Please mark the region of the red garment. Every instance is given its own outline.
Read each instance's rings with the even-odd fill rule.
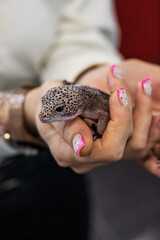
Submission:
[[[122,32],[122,39],[120,49],[123,54],[126,58],[131,58],[136,57],[148,61],[156,63],[160,63],[160,0],[136,0],[132,1],[124,0],[115,0],[117,10],[118,18]]]

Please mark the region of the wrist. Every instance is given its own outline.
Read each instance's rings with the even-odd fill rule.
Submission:
[[[97,71],[95,70],[100,69],[106,66],[106,64],[100,64],[98,65],[94,65],[86,69],[78,75],[76,79],[75,78],[75,83],[79,82],[79,80],[80,82],[82,78],[87,75],[91,73]]]
[[[110,66],[109,64],[104,64],[106,65],[101,65],[91,68],[86,71],[78,78],[76,83],[80,84],[89,85],[91,87],[96,88],[98,89],[106,92],[109,93],[109,90],[107,82],[107,78],[106,78],[108,70],[109,70]]]
[[[37,137],[33,136],[27,128],[25,122],[24,107],[25,97],[27,93],[33,86],[22,87],[24,88],[18,90],[14,93],[2,93],[0,96],[0,128],[1,132],[0,133],[2,138],[14,147],[20,149],[24,154],[28,154],[28,149],[25,147],[23,148],[19,146],[26,145],[43,145],[43,142]]]

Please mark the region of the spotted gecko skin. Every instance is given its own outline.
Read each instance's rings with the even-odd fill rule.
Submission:
[[[49,89],[43,97],[42,96],[41,103],[42,103],[40,112],[39,117],[42,123],[47,123],[60,121],[67,120],[71,120],[77,117],[85,118],[93,120],[97,124],[96,131],[96,135],[102,135],[106,128],[108,122],[110,118],[109,111],[109,97],[111,96],[97,89],[88,86],[82,85],[74,85],[70,84],[72,85],[61,86]]]

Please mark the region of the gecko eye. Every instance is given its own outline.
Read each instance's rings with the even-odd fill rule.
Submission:
[[[57,107],[55,110],[55,111],[60,112],[62,112],[64,108],[62,105],[61,107]]]

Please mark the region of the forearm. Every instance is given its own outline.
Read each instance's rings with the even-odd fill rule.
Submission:
[[[40,95],[40,86],[29,91],[25,98],[24,105],[24,119],[26,127],[33,135],[37,136],[38,134],[36,126],[36,116],[37,108],[38,108],[41,96]]]

